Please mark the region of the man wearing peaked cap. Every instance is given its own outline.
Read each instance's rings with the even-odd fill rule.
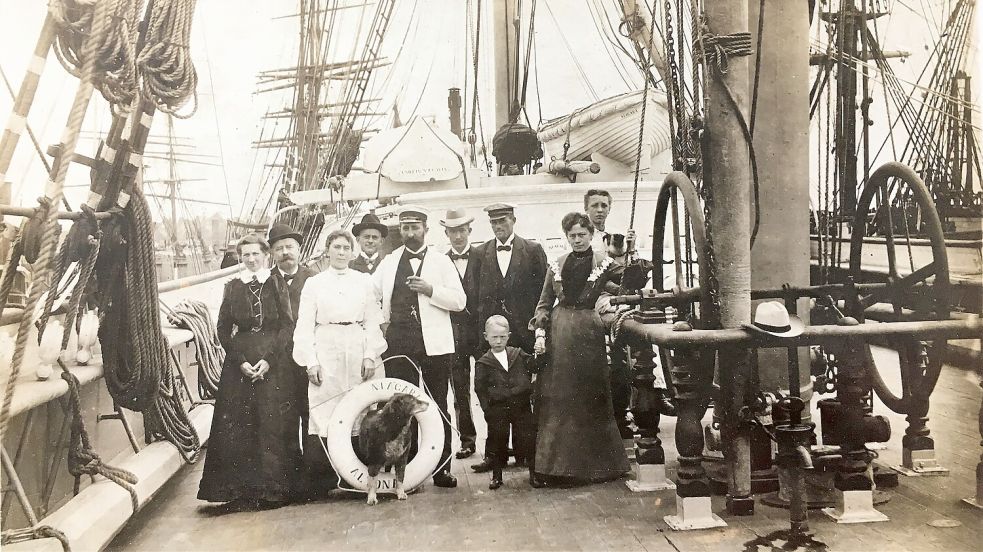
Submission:
[[[450,258],[425,246],[427,227],[427,214],[425,210],[407,206],[399,215],[400,233],[404,244],[382,260],[373,277],[377,296],[382,299],[383,327],[388,348],[384,355],[387,376],[402,379],[415,385],[419,383],[421,372],[423,381],[443,416],[447,421],[447,397],[451,367],[455,350],[454,334],[450,314],[465,309],[467,300],[460,277]],[[434,486],[451,488],[457,486],[457,480],[451,473],[450,443],[451,437],[450,426],[444,421],[444,446],[441,452],[441,469],[433,477]],[[403,356],[413,360],[409,363]]]
[[[533,354],[534,336],[528,326],[540,297],[547,268],[547,259],[543,247],[539,244],[516,235],[514,231],[516,220],[514,206],[503,203],[495,203],[484,208],[495,237],[480,246],[481,269],[478,287],[478,320],[482,323],[493,315],[502,315],[507,319],[512,330],[508,344],[520,348],[529,354]],[[478,357],[488,349],[487,344],[479,334]],[[490,465],[485,461],[471,467],[477,471],[485,471]]]
[[[297,413],[297,421],[304,435],[302,484],[298,486],[298,491],[305,495],[299,498],[313,499],[324,498],[335,485],[336,479],[327,459],[315,440],[311,439],[307,430],[309,411],[307,380],[305,369],[294,362],[292,356],[293,343],[291,338],[286,357],[294,377],[290,380],[293,387],[291,406]],[[275,265],[271,272],[278,285],[277,289],[282,290],[289,302],[292,318],[296,321],[299,309],[300,297],[307,280],[317,274],[315,270],[299,265],[303,236],[287,224],[279,223],[272,226],[268,234],[268,241]]]
[[[365,214],[360,222],[352,227],[352,232],[359,247],[359,254],[349,263],[349,267],[354,270],[370,274],[374,273],[385,254],[380,249],[384,239],[388,236],[388,227],[381,223],[380,219],[373,213]]]
[[[476,434],[471,407],[471,375],[472,357],[476,356],[480,326],[477,317],[478,281],[481,270],[481,259],[477,251],[470,243],[472,217],[463,209],[449,209],[440,221],[450,242],[450,249],[446,252],[456,268],[467,298],[467,306],[462,312],[451,312],[456,351],[451,372],[451,380],[454,393],[454,403],[461,443],[461,447],[455,457],[461,459],[472,456],[476,450]]]

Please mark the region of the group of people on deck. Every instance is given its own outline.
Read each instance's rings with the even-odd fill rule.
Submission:
[[[602,297],[616,291],[621,266],[605,249],[612,236],[603,232],[612,197],[604,190],[589,190],[584,198],[585,213],[568,213],[560,222],[571,250],[550,263],[541,245],[516,235],[514,207],[499,203],[485,208],[495,238],[475,247],[470,244],[473,220],[463,209],[452,209],[439,221],[451,245],[446,252],[425,245],[430,219],[423,209],[407,207],[399,215],[400,246],[387,255],[381,251],[389,230],[373,215],[366,215],[351,231],[335,230],[327,236],[323,255],[308,267],[299,265],[302,236],[284,224],[274,225],[266,239],[249,234],[236,245],[243,271],[226,285],[216,328],[227,355],[217,393],[210,441],[198,498],[239,507],[275,507],[291,501],[321,499],[339,483],[327,455],[327,423],[345,392],[371,378],[392,377],[423,386],[448,421],[448,391],[453,388],[455,420],[461,443],[456,459],[470,458],[479,449],[472,411],[471,380],[488,428],[483,459],[471,469],[491,472],[490,489],[501,488],[511,439],[516,464],[527,466],[532,487],[600,482],[620,478],[630,469],[621,438],[626,435],[629,386],[626,369],[615,354],[609,367],[601,316],[612,309]],[[455,488],[458,480],[451,474],[451,426],[444,422],[444,449],[432,482],[436,487]]]

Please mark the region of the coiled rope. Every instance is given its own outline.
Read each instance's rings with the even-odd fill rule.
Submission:
[[[144,47],[139,53],[137,63],[142,79],[143,95],[153,100],[158,109],[179,118],[188,118],[196,112],[198,102],[196,90],[198,77],[191,58],[189,46],[191,29],[196,0],[177,0],[163,1],[157,0],[151,10]],[[193,98],[193,105],[189,112],[181,114],[176,112]]]
[[[137,28],[136,24],[138,0],[100,0],[106,7],[112,24],[107,30],[97,48],[95,86],[116,112],[129,111],[137,95],[136,50]],[[79,78],[85,59],[80,49],[93,22],[92,6],[96,0],[51,0],[49,4],[50,12],[59,25],[54,50],[57,58],[66,71]]]
[[[145,428],[148,442],[163,439],[175,445],[188,463],[197,460],[200,442],[174,384],[174,372],[166,340],[161,328],[152,234],[152,223],[147,203],[141,191],[137,187],[123,213],[123,231],[127,245],[124,263],[123,284],[112,289],[99,331],[99,338],[102,346],[104,375],[110,393],[119,406],[144,413]]]
[[[209,310],[203,302],[183,300],[168,313],[168,319],[173,325],[192,331],[196,352],[196,358],[198,365],[198,392],[201,399],[214,399],[220,378],[222,368],[225,358],[225,351],[218,339],[216,329]]]

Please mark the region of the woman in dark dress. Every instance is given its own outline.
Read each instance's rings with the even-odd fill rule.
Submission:
[[[537,417],[538,433],[536,448],[535,471],[548,482],[599,482],[619,478],[630,469],[613,411],[604,339],[605,329],[594,308],[614,267],[612,260],[602,252],[594,252],[590,246],[594,228],[585,213],[569,213],[562,219],[562,227],[573,250],[550,263],[539,303],[530,326],[536,333],[535,351],[539,354],[549,352],[549,361],[538,377]]]
[[[268,260],[269,245],[259,236],[249,234],[238,243],[237,249],[244,268],[236,278],[227,283],[217,322],[218,337],[226,351],[226,357],[217,391],[210,438],[198,498],[212,502],[228,502],[240,507],[273,507],[285,504],[296,490],[301,462],[297,422],[298,416],[291,392],[296,387],[295,378],[303,377],[288,370],[286,344],[290,343],[294,327],[286,291],[279,289],[277,278],[271,277]]]

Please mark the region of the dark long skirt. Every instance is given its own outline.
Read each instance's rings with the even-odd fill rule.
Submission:
[[[609,369],[606,362],[603,325],[593,310],[558,306],[551,313],[550,361],[538,377],[538,434],[536,445],[535,472],[546,475],[585,481],[603,481],[618,478],[630,469],[617,425],[614,419],[609,379]]]
[[[264,380],[253,383],[238,368],[226,361],[219,385],[198,499],[214,502],[225,502],[238,499],[285,501],[295,495],[300,480],[301,460],[298,428],[300,408],[295,397],[296,375],[280,362],[274,361]],[[248,362],[258,362],[258,351],[270,350],[275,333],[265,332],[241,332],[233,338],[236,347],[241,347]]]

